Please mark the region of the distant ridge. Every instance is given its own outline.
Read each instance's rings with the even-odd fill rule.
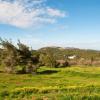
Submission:
[[[65,49],[74,49],[72,50],[78,49],[79,51],[79,48],[69,47],[65,47]]]
[[[43,47],[37,50],[43,50],[44,48],[44,50],[48,48],[50,49],[54,49],[65,50],[78,50],[89,51],[93,51],[100,52],[100,50],[88,49],[84,49],[73,47],[65,47],[53,46],[46,46],[48,47]]]

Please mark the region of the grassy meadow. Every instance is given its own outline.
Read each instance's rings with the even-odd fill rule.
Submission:
[[[1,70],[0,75],[0,100],[100,100],[100,67],[80,67],[72,66],[74,67],[60,68],[52,68],[42,67],[39,69],[38,70],[36,75],[28,74],[17,74],[19,75],[13,74],[9,74],[3,73]]]

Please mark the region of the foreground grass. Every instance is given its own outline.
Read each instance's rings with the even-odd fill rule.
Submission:
[[[100,67],[77,67],[59,68],[48,68],[44,67],[39,69],[37,75],[24,75],[26,74],[20,75],[15,75],[10,74],[0,73],[0,100],[100,100]]]

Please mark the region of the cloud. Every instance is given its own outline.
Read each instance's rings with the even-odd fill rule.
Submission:
[[[53,16],[58,17],[65,17],[66,16],[64,12],[63,14],[60,10],[56,9],[48,8],[47,11],[50,16],[55,17]]]
[[[56,9],[49,7],[46,5],[45,4],[46,0],[0,0],[0,23],[3,24],[7,24],[21,28],[27,28],[33,26],[40,25],[38,24],[54,23],[56,22],[58,18],[62,18],[66,17],[66,13],[65,12],[58,9]]]

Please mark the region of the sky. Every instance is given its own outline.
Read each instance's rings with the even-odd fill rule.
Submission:
[[[27,45],[28,45],[34,49],[38,49],[42,47],[51,46],[69,47],[73,47],[85,49],[91,49],[100,50],[100,0],[0,0],[0,37],[4,39],[12,40],[12,41],[15,45],[19,39],[23,43]]]

